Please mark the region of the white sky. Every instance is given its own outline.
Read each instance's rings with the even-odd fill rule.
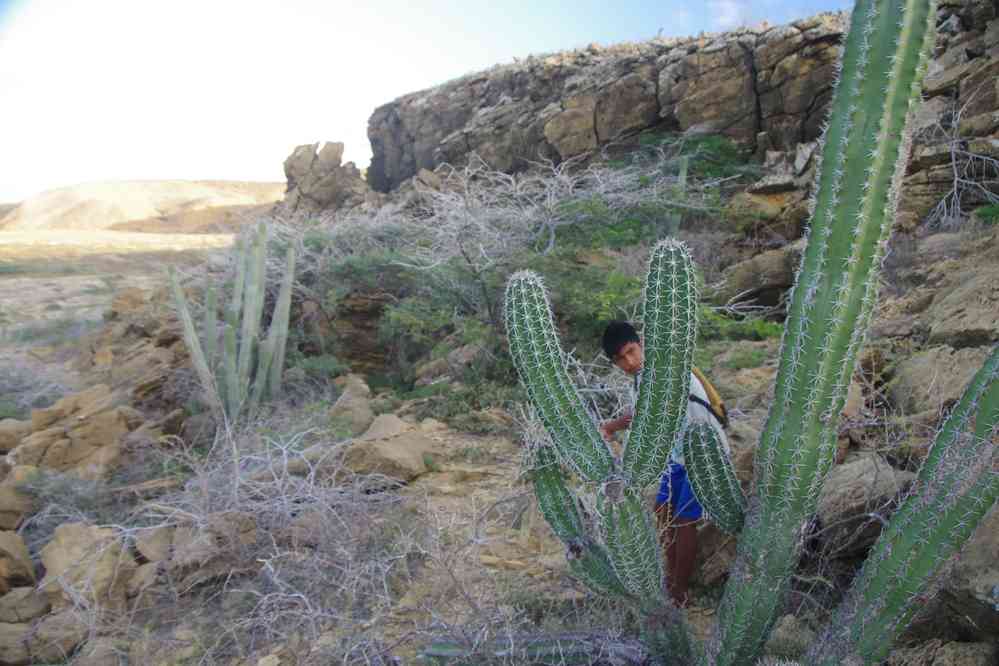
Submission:
[[[297,144],[331,140],[345,141],[347,158],[365,167],[371,155],[366,135],[367,120],[374,108],[399,96],[518,56],[575,47],[588,43],[651,38],[661,29],[668,35],[690,34],[772,14],[788,4],[770,0],[752,4],[744,0],[709,0],[710,13],[685,11],[686,2],[629,0],[617,5],[604,1],[498,3],[449,0],[424,0],[418,8],[406,0],[343,1],[265,0],[0,0],[0,202],[18,201],[43,190],[88,181],[124,179],[214,179],[283,181],[282,161]],[[813,5],[842,6],[847,0],[800,0],[799,17],[818,11]]]

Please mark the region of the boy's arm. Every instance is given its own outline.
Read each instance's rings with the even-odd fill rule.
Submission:
[[[615,432],[628,428],[632,420],[633,415],[630,413],[625,413],[625,414],[617,418],[605,422],[600,425],[600,430],[605,439],[610,439]]]

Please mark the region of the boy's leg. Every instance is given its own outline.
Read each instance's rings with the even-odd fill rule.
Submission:
[[[659,535],[666,558],[667,589],[674,602],[680,607],[687,606],[689,585],[695,567],[698,541],[696,519],[673,518],[674,511],[669,501],[656,505],[656,512]]]

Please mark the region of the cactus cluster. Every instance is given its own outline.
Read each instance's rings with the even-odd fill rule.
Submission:
[[[183,335],[208,404],[217,414],[231,422],[242,416],[254,413],[261,402],[280,392],[281,382],[285,359],[295,262],[294,250],[289,246],[286,257],[286,267],[266,337],[261,338],[266,282],[266,228],[261,221],[248,248],[239,239],[236,244],[236,274],[232,297],[225,307],[221,347],[219,343],[218,296],[214,286],[208,286],[204,301],[203,343],[197,331],[184,294],[173,267],[169,268],[169,277],[177,310],[183,326]]]
[[[834,458],[838,419],[876,301],[878,273],[893,220],[910,145],[908,122],[919,102],[921,81],[934,39],[936,3],[931,0],[857,0],[846,36],[812,201],[808,241],[790,301],[773,403],[757,450],[752,494],[745,499],[713,429],[684,426],[696,324],[697,299],[692,262],[683,245],[670,239],[659,244],[651,255],[644,297],[645,360],[631,432],[619,459],[602,440],[591,415],[569,379],[543,282],[529,271],[512,276],[507,286],[505,314],[511,354],[530,399],[550,435],[551,444],[536,451],[533,480],[541,511],[566,547],[571,571],[594,590],[627,598],[647,617],[645,643],[660,663],[754,664],[782,607],[801,548],[801,536],[815,511],[820,491]],[[908,498],[885,530],[841,608],[808,657],[808,663],[876,663],[913,616],[916,597],[931,592],[941,566],[961,547],[999,498],[995,436],[999,415],[999,352],[997,348],[943,426]],[[716,629],[705,645],[698,645],[684,628],[683,613],[672,606],[665,589],[662,556],[641,492],[660,476],[674,447],[682,450],[694,490],[710,516],[724,529],[740,535],[737,558],[721,602]],[[598,530],[592,535],[585,527],[563,469],[595,486]]]

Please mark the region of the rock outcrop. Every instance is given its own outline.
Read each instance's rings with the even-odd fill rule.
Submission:
[[[776,28],[745,28],[734,32],[679,39],[662,39],[604,48],[595,45],[571,52],[533,57],[402,97],[375,110],[368,123],[373,155],[367,181],[378,191],[391,190],[423,168],[432,169],[443,162],[458,163],[474,151],[494,168],[513,171],[538,158],[561,160],[584,153],[646,128],[721,132],[743,143],[785,149],[817,137],[831,89],[832,72],[844,24],[843,14],[825,14]]]
[[[349,208],[364,202],[369,189],[362,175],[353,162],[341,163],[345,144],[338,142],[326,142],[320,150],[318,143],[297,146],[284,163],[284,171],[288,182],[283,205],[291,212]]]

